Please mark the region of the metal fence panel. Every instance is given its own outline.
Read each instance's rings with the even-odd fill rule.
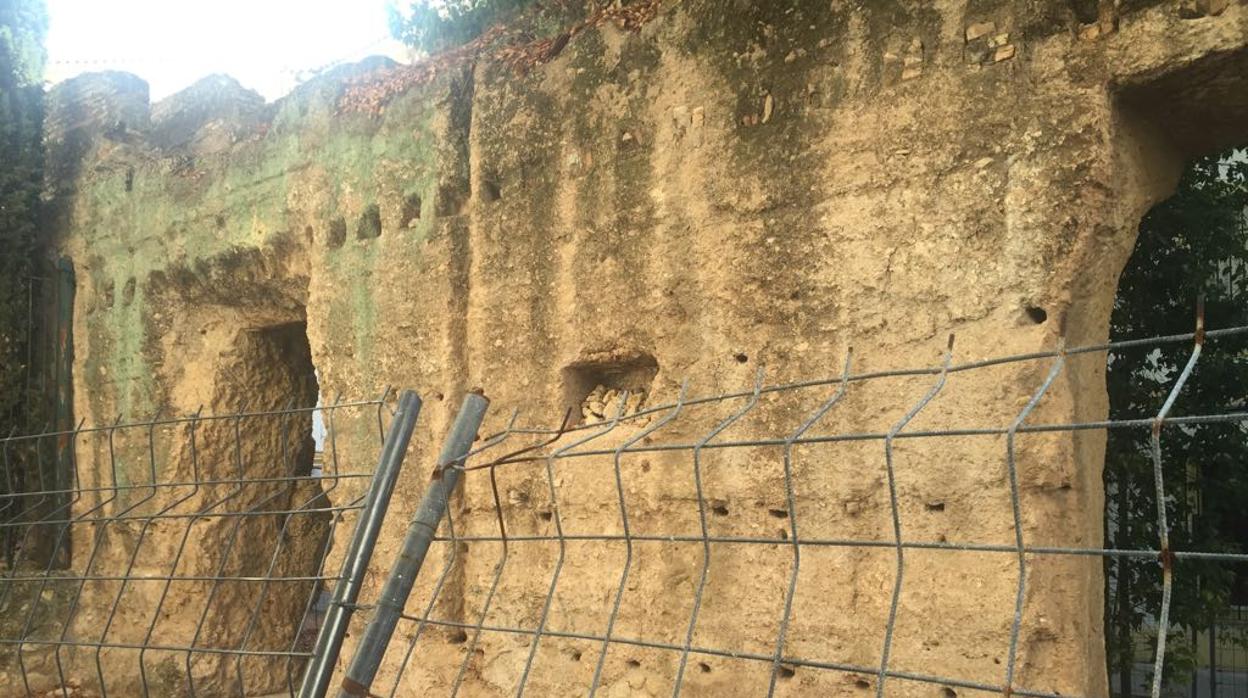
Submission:
[[[145,420],[0,439],[6,490],[0,497],[0,530],[7,552],[0,581],[0,671],[5,677],[4,695],[74,696],[294,694],[304,669],[314,657],[327,658],[329,670],[369,559],[420,405],[414,393],[405,391],[392,415],[390,390],[377,399],[219,415],[155,416]],[[69,471],[48,480],[45,459],[65,449],[77,454]],[[314,453],[312,414],[324,416],[324,453]],[[351,548],[343,554],[330,551],[335,536],[354,529]],[[337,593],[327,605],[328,591],[336,585]]]
[[[415,691],[411,673],[438,674],[422,688],[437,685],[453,696],[464,688],[469,671],[487,671],[499,652],[510,654],[508,672],[496,671],[495,681],[511,681],[509,692],[519,696],[530,690],[543,643],[568,641],[578,667],[589,657],[583,688],[591,696],[604,688],[608,656],[641,650],[669,656],[671,694],[688,689],[691,659],[706,673],[710,658],[765,667],[770,676],[763,689],[769,696],[798,669],[843,674],[877,697],[891,694],[894,687],[925,685],[950,697],[962,691],[1054,698],[1060,693],[1021,682],[1018,667],[1025,600],[1034,564],[1044,559],[1155,559],[1164,594],[1153,611],[1162,621],[1153,648],[1152,696],[1160,696],[1172,581],[1186,559],[1241,565],[1248,554],[1173,549],[1169,542],[1160,443],[1167,430],[1216,423],[1245,424],[1248,413],[1235,406],[1211,406],[1208,413],[1173,415],[1171,409],[1198,361],[1206,341],[1248,335],[1248,326],[1206,332],[1201,321],[1194,333],[1048,351],[959,364],[953,361],[953,340],[939,365],[907,370],[855,373],[849,356],[839,376],[782,385],[767,385],[761,372],[750,389],[692,400],[683,388],[676,402],[626,413],[627,396],[601,423],[571,426],[567,415],[558,427],[517,427],[515,415],[505,429],[482,441],[463,470],[463,482],[489,494],[448,513],[436,538],[443,564],[412,599],[396,634],[404,650],[387,657],[389,684],[371,689],[392,697]],[[1156,513],[1157,546],[1152,549],[1115,549],[1085,545],[1043,545],[1027,540],[1017,444],[1020,436],[1122,429],[1151,431],[1154,485],[1160,506]],[[990,677],[961,675],[936,663],[920,670],[897,666],[891,655],[900,600],[908,587],[909,557],[916,552],[935,555],[980,554],[1012,558],[1009,629],[1000,648],[1004,660]],[[1004,495],[1012,524],[1009,541],[922,539],[908,533],[906,512],[899,500],[894,450],[899,443],[963,437],[997,437],[1003,440]],[[796,626],[795,597],[830,567],[807,559],[834,550],[893,555],[887,609],[875,661],[810,654],[813,628]],[[1192,347],[1186,363],[1151,416],[1090,422],[1034,423],[1033,414],[1074,358],[1184,344]],[[878,449],[890,525],[888,535],[836,537],[807,533],[798,500],[803,483],[794,449],[826,449],[847,444]],[[754,572],[776,580],[769,599],[733,599],[719,613],[760,605],[777,608],[764,651],[701,642],[700,623],[712,591],[708,583],[731,549],[788,551],[787,566]],[[1040,378],[1029,398],[1007,423],[932,429],[909,428],[954,376],[1022,362],[1037,365]],[[782,525],[777,535],[726,533],[716,524],[728,511],[706,484],[708,454],[744,452],[781,471],[778,496],[788,507],[771,512]],[[630,586],[642,545],[696,556],[696,573],[689,578],[685,617],[647,628],[621,631],[623,601],[635,593]],[[620,459],[639,454],[683,457],[692,486],[694,533],[639,532],[630,502],[638,503],[641,473],[624,474]],[[927,380],[927,386],[886,431],[817,433],[814,428],[850,394],[897,377]],[[763,437],[733,438],[734,427],[754,412],[762,398],[811,389],[828,391],[795,430]],[[603,601],[584,601],[585,609],[604,608],[605,617],[556,613],[555,609],[584,590],[569,569],[589,543],[611,551],[619,565]],[[613,479],[617,525],[608,530],[570,531],[568,511],[582,524],[606,503],[585,501],[565,478]],[[663,439],[671,424],[695,406],[721,406],[724,416],[695,438]],[[542,499],[499,494],[502,472],[542,482]],[[486,569],[493,554],[492,570],[465,582],[465,564]],[[576,682],[570,669],[550,669],[570,691]],[[430,627],[446,631],[449,644],[426,641]],[[486,635],[500,640],[492,657],[480,651]],[[520,555],[543,563],[512,573]],[[743,582],[751,573],[738,567],[728,574]],[[532,581],[532,569],[547,569],[543,578]]]

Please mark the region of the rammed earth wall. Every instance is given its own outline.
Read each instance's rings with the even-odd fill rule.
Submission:
[[[530,423],[553,424],[605,375],[645,382],[648,404],[671,400],[685,377],[696,395],[747,387],[761,364],[773,382],[837,374],[852,343],[857,370],[936,365],[953,331],[955,362],[1105,340],[1114,290],[1142,214],[1171,188],[1184,159],[1248,136],[1248,6],[1241,2],[979,0],[915,2],[689,0],[665,3],[656,19],[634,34],[607,25],[575,35],[559,55],[521,76],[488,60],[459,66],[395,96],[376,113],[341,107],[346,75],[326,75],[270,106],[226,78],[212,78],[153,106],[141,81],[122,74],[86,75],[52,90],[49,129],[58,245],[78,266],[76,413],[93,424],[156,410],[220,412],[281,404],[298,369],[279,362],[285,329],[303,324],[323,395],[376,396],[387,385],[418,388],[428,403],[376,560],[383,570],[420,495],[436,445],[463,390],[482,385],[495,403],[491,429],[518,406]],[[1018,567],[1011,555],[910,555],[891,662],[900,669],[1000,682]],[[1013,544],[1001,437],[897,446],[898,489],[912,537]],[[1030,569],[1017,684],[1036,690],[1104,696],[1101,561],[1070,558],[1039,559]],[[818,577],[804,577],[795,604],[792,652],[855,664],[877,664],[893,576],[893,552],[830,552]],[[1019,453],[1028,542],[1097,547],[1102,540],[1102,433],[1023,437]],[[882,456],[876,443],[808,453],[798,505],[809,536],[892,538]],[[718,557],[698,636],[704,644],[770,652],[789,552],[746,550]],[[1031,363],[955,377],[913,426],[1008,425],[1044,377],[1048,365]],[[701,552],[640,551],[623,631],[680,642]],[[775,531],[767,510],[784,504],[776,457],[725,455],[708,464],[708,487],[730,513],[716,531]],[[619,570],[619,551],[585,551],[551,618],[561,627],[597,633]],[[696,521],[686,455],[644,464],[670,485],[646,484],[632,502],[635,527],[691,533]],[[884,432],[929,388],[927,376],[852,392],[820,429]],[[1076,357],[1035,414],[1038,421],[1101,419],[1107,411],[1102,363]],[[510,693],[527,655],[527,639],[487,635],[468,677],[472,695]],[[677,656],[611,654],[604,677],[611,695],[667,695]],[[574,661],[568,641],[545,641],[530,681],[533,696],[581,692],[595,654]],[[573,516],[582,531],[618,531],[614,480],[603,470],[564,482],[586,506]],[[549,545],[514,560],[533,580],[501,588],[497,622],[526,623],[555,556]],[[686,679],[697,695],[755,694],[765,689],[770,667],[714,662]],[[405,673],[403,695],[446,689],[464,649],[452,632],[433,633],[433,655]],[[483,543],[452,574],[444,613],[471,618],[497,553]],[[505,484],[518,531],[543,531],[544,478],[518,469]],[[860,695],[875,677],[800,670],[780,686],[787,695]],[[812,390],[802,404],[769,405],[740,434],[786,434],[827,394]],[[345,468],[359,467],[376,452],[366,428],[339,444]],[[468,478],[460,509],[489,506],[486,480]],[[675,436],[695,437],[724,415],[694,415]],[[932,685],[895,683],[889,695],[934,695]],[[106,554],[123,561],[125,541],[114,542]],[[134,658],[113,654],[119,677]],[[88,471],[101,453],[78,454]],[[213,545],[193,552],[211,563]]]

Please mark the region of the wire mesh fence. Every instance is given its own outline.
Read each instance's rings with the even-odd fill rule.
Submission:
[[[404,393],[395,409],[394,393],[374,399],[216,415],[154,416],[145,420],[0,439],[5,491],[0,497],[0,539],[4,548],[0,595],[0,695],[74,696],[257,695],[296,692],[306,665],[319,652],[332,666],[420,407],[413,393]],[[313,415],[324,419],[323,452],[313,437]],[[348,550],[332,551],[333,541],[350,538]],[[45,467],[64,455],[68,469]]]
[[[610,408],[567,412],[556,427],[524,427],[515,412],[475,442],[486,401],[470,395],[443,451],[399,557],[380,592],[364,594],[362,582],[420,405],[413,394],[332,405],[207,416],[165,417],[0,440],[6,490],[1,497],[0,672],[14,695],[326,695],[337,676],[342,695],[634,695],[1079,695],[1094,683],[1101,641],[1097,615],[1102,563],[1129,558],[1150,565],[1160,582],[1149,612],[1157,622],[1150,683],[1153,696],[1161,693],[1174,583],[1196,564],[1245,565],[1248,553],[1171,546],[1165,460],[1185,457],[1162,443],[1213,425],[1231,425],[1233,438],[1244,438],[1245,405],[1190,405],[1181,398],[1203,352],[1248,337],[1248,326],[1194,333],[956,363],[953,342],[934,364],[909,370],[860,370],[852,351],[830,378],[770,385],[761,371],[747,389],[695,399],[680,385],[673,401],[651,407],[621,391]],[[1147,433],[1156,500],[1155,547],[1103,548],[1098,484],[1105,434],[1116,429]],[[1071,398],[1107,361],[1137,360],[1184,345],[1189,353],[1148,415],[1083,421]],[[353,611],[370,612],[348,666],[338,661]],[[322,473],[309,425],[317,410],[326,416]],[[67,458],[69,469],[43,467]]]
[[[936,364],[915,369],[858,372],[850,355],[837,376],[770,386],[761,372],[748,390],[694,399],[683,389],[671,403],[643,408],[624,394],[598,423],[573,423],[570,410],[558,427],[518,427],[518,416],[480,442],[460,470],[464,487],[458,501],[432,486],[425,504],[446,515],[433,539],[431,562],[400,614],[389,651],[370,660],[381,667],[347,683],[342,695],[681,695],[1007,695],[1044,697],[1081,695],[1105,679],[1100,623],[1101,567],[1107,560],[1132,559],[1152,564],[1161,588],[1149,611],[1158,621],[1150,680],[1152,696],[1161,692],[1173,580],[1192,561],[1242,566],[1248,554],[1173,547],[1168,539],[1167,491],[1161,444],[1168,433],[1228,424],[1243,439],[1244,405],[1201,405],[1198,413],[1171,413],[1206,345],[1245,336],[1248,326],[1206,332],[1200,324],[1194,333],[956,363],[953,342]],[[1102,548],[1100,468],[1107,431],[1140,430],[1149,435],[1156,497],[1155,547],[1136,549]],[[1191,350],[1150,413],[1134,418],[1079,420],[1070,398],[1107,361],[1139,360],[1184,344]],[[1073,505],[1084,507],[1090,525],[1070,519]]]

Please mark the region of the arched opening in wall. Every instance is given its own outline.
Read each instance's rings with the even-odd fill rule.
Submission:
[[[1189,163],[1174,195],[1153,207],[1141,222],[1136,248],[1122,275],[1111,321],[1111,340],[1193,333],[1197,300],[1203,296],[1205,323],[1213,329],[1248,325],[1248,150],[1230,149]],[[1171,547],[1180,550],[1244,552],[1248,541],[1248,424],[1232,421],[1168,428],[1160,442]],[[1248,637],[1248,564],[1185,559],[1175,576],[1168,632],[1165,684],[1180,695],[1248,677],[1248,659],[1235,651]],[[1106,636],[1111,682],[1115,696],[1135,696],[1150,683],[1162,581],[1155,559],[1111,558],[1106,563]],[[1104,472],[1107,547],[1119,550],[1157,548],[1159,536],[1151,431],[1145,429],[1109,431]],[[1121,351],[1110,354],[1107,378],[1111,420],[1149,418],[1166,397],[1193,352],[1187,342],[1141,351]],[[1215,338],[1178,394],[1172,413],[1189,415],[1242,411],[1248,395],[1248,338]]]
[[[1120,278],[1110,322],[1110,341],[1191,333],[1196,329],[1197,300],[1203,298],[1204,326],[1214,329],[1248,325],[1248,52],[1217,56],[1182,72],[1124,88],[1120,96],[1126,117],[1161,137],[1160,146],[1187,163],[1171,196],[1149,208],[1141,221],[1135,248]],[[1162,565],[1173,567],[1163,678],[1163,695],[1242,695],[1248,688],[1248,660],[1241,648],[1248,639],[1248,564],[1227,560],[1163,557],[1167,560],[1121,556],[1105,557],[1105,632],[1110,691],[1115,698],[1148,695],[1152,684],[1163,586]],[[1248,423],[1228,420],[1167,426],[1155,444],[1151,429],[1109,429],[1104,467],[1106,548],[1117,550],[1159,549],[1161,535],[1156,469],[1160,461],[1170,550],[1248,552]],[[1147,419],[1155,416],[1192,357],[1192,344],[1184,342],[1110,352],[1106,376],[1111,420]],[[1207,340],[1193,372],[1177,393],[1170,415],[1232,414],[1248,407],[1248,338],[1238,335]]]
[[[241,449],[249,480],[273,479],[271,487],[251,487],[246,504],[266,510],[294,512],[287,515],[247,518],[236,545],[238,559],[225,561],[249,575],[317,578],[328,540],[328,515],[310,512],[326,506],[321,481],[325,432],[315,408],[322,405],[318,376],[312,358],[305,320],[243,328],[220,365],[223,380],[218,383],[218,409],[244,413],[271,413],[244,420]],[[246,609],[262,601],[263,617],[254,632],[262,644],[266,632],[282,643],[294,640],[296,648],[308,647],[315,637],[325,610],[323,583],[274,585],[259,599],[255,586],[238,585],[235,595],[222,594],[220,615],[225,618],[236,601]],[[249,673],[264,675],[263,662],[248,662],[255,665]]]
[[[335,521],[327,504],[342,493],[327,492],[338,480],[314,477],[317,454],[314,414],[320,391],[307,330],[308,279],[301,271],[300,249],[288,235],[263,248],[232,248],[187,264],[174,264],[131,279],[117,301],[131,304],[137,321],[125,326],[141,340],[141,355],[134,357],[136,373],[150,388],[131,410],[162,415],[160,426],[150,428],[139,422],[103,433],[92,447],[82,438],[76,446],[85,493],[125,482],[116,495],[120,513],[75,553],[71,569],[86,569],[101,581],[83,585],[81,609],[118,608],[115,620],[102,638],[98,612],[79,611],[73,625],[101,642],[148,649],[141,658],[123,649],[97,656],[102,668],[84,670],[111,695],[138,695],[145,680],[161,694],[266,695],[288,690],[315,635],[318,619],[316,601],[322,585],[333,583],[324,565]],[[87,369],[75,378],[85,394],[109,392]],[[164,509],[167,518],[141,525],[136,539],[130,522]],[[113,583],[116,578],[164,578],[164,588],[145,582]],[[207,648],[202,652],[172,652],[169,647]],[[90,403],[97,424],[101,413]],[[229,647],[238,653],[209,651]]]
[[[282,413],[279,420],[270,421],[268,431],[275,432],[281,455],[270,477],[290,479],[284,484],[290,492],[282,498],[282,506],[294,512],[327,507],[320,480],[324,473],[324,453],[327,437],[319,375],[313,363],[306,322],[302,320],[245,330],[241,343],[251,348],[240,353],[248,363],[243,372],[253,374],[251,400]],[[308,513],[288,517],[274,533],[280,538],[279,545],[286,546],[285,552],[277,551],[278,564],[296,575],[315,577],[328,541],[327,516]],[[288,624],[296,636],[296,647],[311,648],[327,609],[330,590],[319,580],[309,589],[293,590],[288,599],[274,599],[272,617],[264,619],[276,626]],[[259,558],[267,562],[274,556],[266,553]],[[269,525],[279,525],[275,518]]]
[[[197,467],[179,477],[198,482],[198,508],[221,515],[196,518],[187,530],[178,574],[205,568],[221,581],[174,581],[165,596],[132,598],[137,613],[156,607],[183,609],[155,625],[151,645],[244,647],[257,651],[306,652],[312,646],[323,617],[324,562],[333,530],[326,489],[318,475],[318,436],[315,418],[320,392],[303,307],[298,297],[238,274],[227,284],[199,285],[189,276],[169,276],[177,285],[158,280],[153,291],[171,325],[158,327],[165,365],[178,364],[161,378],[174,394],[205,403],[202,413],[219,417],[198,423],[193,434]],[[182,687],[193,677],[195,691],[210,694],[269,694],[286,690],[299,665],[269,654],[197,654],[189,658],[151,652],[145,668]],[[148,549],[178,549],[180,531],[173,527],[148,532]],[[131,676],[121,658],[115,667],[106,667],[107,676]],[[209,295],[225,287],[233,296]],[[188,452],[184,434],[177,452]]]
[[[313,454],[309,475],[319,482],[326,474],[326,451],[333,448],[329,431],[330,424],[326,417],[327,400],[321,389],[321,374],[314,366],[312,377],[316,386],[315,408],[311,414],[311,435],[313,446]],[[297,645],[302,648],[311,648],[328,612],[332,599],[333,588],[321,581],[309,594],[310,602],[300,620]],[[329,502],[322,497],[317,506],[329,506]],[[328,537],[324,541],[328,545]]]
[[[320,390],[318,376],[312,361],[305,321],[300,320],[243,328],[236,336],[232,347],[224,353],[218,366],[217,409],[246,413],[271,411],[284,418],[281,431],[273,437],[279,439],[281,455],[269,467],[282,476],[308,476],[314,472],[316,447],[314,408],[318,406]]]

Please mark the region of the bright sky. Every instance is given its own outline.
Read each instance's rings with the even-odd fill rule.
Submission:
[[[148,82],[154,102],[212,73],[226,73],[271,101],[287,93],[309,71],[378,54],[401,60],[406,54],[402,45],[389,38],[384,0],[47,0],[50,28],[47,43],[49,80],[54,83],[84,72],[119,70],[135,73]]]

